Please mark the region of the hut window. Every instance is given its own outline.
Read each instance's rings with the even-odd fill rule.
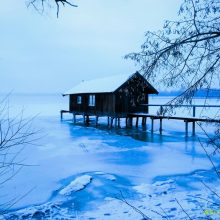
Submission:
[[[77,96],[77,104],[82,104],[82,97],[81,96]]]
[[[95,95],[89,95],[89,106],[95,106]]]

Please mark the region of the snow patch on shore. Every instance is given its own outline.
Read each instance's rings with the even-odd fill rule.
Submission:
[[[149,196],[166,194],[173,189],[175,189],[174,182],[173,180],[169,179],[170,180],[162,181],[158,181],[152,184],[143,184],[145,183],[132,187],[139,193],[144,194]]]

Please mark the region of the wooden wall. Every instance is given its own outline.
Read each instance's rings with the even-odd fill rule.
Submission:
[[[82,114],[93,115],[106,115],[113,116],[115,112],[115,95],[112,93],[91,93],[89,94],[78,94],[70,95],[69,107],[70,111],[77,112]],[[89,106],[89,95],[95,95],[95,106]],[[81,96],[82,98],[82,104],[77,104],[77,96]]]

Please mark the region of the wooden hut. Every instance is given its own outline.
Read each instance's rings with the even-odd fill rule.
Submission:
[[[141,105],[144,104],[148,104],[148,94],[158,94],[158,91],[139,73],[137,72],[131,75],[119,75],[113,76],[87,81],[83,81],[79,84],[74,87],[63,94],[64,96],[69,95],[69,112],[74,114],[88,116],[106,116],[116,118],[128,117],[126,116],[130,113],[144,112],[148,114],[148,107]]]

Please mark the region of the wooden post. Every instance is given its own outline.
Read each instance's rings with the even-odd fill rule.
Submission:
[[[162,118],[160,118],[160,128],[159,129],[161,135],[162,133]]]
[[[85,114],[83,114],[83,123],[86,124],[86,121]]]
[[[144,125],[146,128],[147,118],[147,117],[144,117]]]
[[[112,117],[111,116],[111,122],[110,127],[111,129],[113,125],[113,121],[115,119]]]
[[[131,127],[132,125],[132,121],[131,117],[128,117],[128,127]]]
[[[89,124],[89,115],[87,115],[86,118],[86,124]]]
[[[61,109],[60,114],[60,118],[62,121],[63,117],[63,111]]]
[[[192,124],[192,135],[195,136],[195,121],[193,121]],[[196,115],[196,106],[193,106],[193,117],[197,116]]]
[[[193,121],[192,124],[192,135],[195,136],[195,121]]]
[[[155,118],[151,117],[151,133],[153,133],[154,129],[154,119]]]
[[[146,117],[142,117],[142,126],[146,126]]]
[[[132,127],[133,125],[133,118],[131,116],[129,119],[129,126]]]
[[[185,124],[185,136],[188,136],[188,121],[186,119]]]
[[[73,113],[73,122],[75,125],[76,121],[76,115],[77,114]]]
[[[110,124],[110,119],[109,116],[107,120],[108,122],[108,128]]]
[[[138,128],[138,125],[139,117],[136,117],[136,128]]]
[[[120,118],[118,118],[118,128],[121,128],[120,123]]]
[[[98,121],[99,117],[97,115],[96,117],[96,126],[98,126]]]
[[[142,117],[142,126],[144,126],[144,117]]]

